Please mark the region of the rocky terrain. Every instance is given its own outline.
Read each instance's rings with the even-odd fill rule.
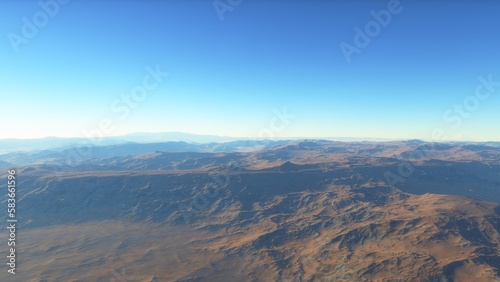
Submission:
[[[458,144],[428,143],[417,140],[390,142],[339,142],[320,140],[214,143],[201,145],[182,143],[121,144],[95,148],[84,159],[71,158],[71,149],[14,153],[0,156],[0,161],[16,167],[18,176],[18,273],[15,280],[5,271],[0,274],[0,281],[500,281],[500,148],[490,144]],[[7,230],[2,230],[0,252],[7,253]],[[6,171],[0,174],[0,179],[7,179]],[[0,187],[5,192],[7,180]],[[0,205],[6,209],[4,197]]]

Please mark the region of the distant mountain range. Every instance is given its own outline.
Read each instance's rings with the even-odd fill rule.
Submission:
[[[4,154],[12,152],[20,152],[46,150],[62,150],[76,147],[89,145],[93,147],[98,147],[116,145],[130,143],[139,143],[143,144],[150,143],[179,142],[183,142],[196,144],[219,143],[225,143],[239,141],[272,141],[285,140],[320,139],[333,141],[354,142],[359,142],[363,141],[374,142],[405,141],[403,140],[395,140],[376,138],[340,137],[322,138],[307,138],[301,137],[280,139],[266,140],[259,138],[247,138],[196,134],[177,132],[164,132],[160,133],[135,133],[119,136],[114,136],[99,138],[93,136],[90,138],[70,138],[50,137],[35,139],[0,139],[0,154]],[[500,147],[500,142],[448,142],[458,144],[482,144],[488,146]],[[425,142],[420,140],[407,140],[407,142]]]
[[[42,150],[60,148],[66,148],[73,147],[85,144],[90,144],[93,146],[100,146],[113,145],[133,142],[136,143],[148,143],[174,141],[182,141],[192,143],[201,143],[236,141],[237,138],[217,136],[213,135],[203,135],[175,132],[167,132],[165,133],[136,133],[119,136],[113,136],[100,138],[93,136],[90,138],[70,138],[50,137],[35,139],[0,139],[0,154],[17,151],[25,151]]]
[[[17,201],[19,240],[19,251],[22,256],[22,270],[15,276],[19,281],[498,281],[500,271],[500,148],[488,143],[432,143],[416,140],[381,142],[346,142],[310,139],[270,141],[247,140],[218,143],[158,142],[109,144],[78,153],[78,147],[69,146],[28,152],[13,152],[0,156],[0,166],[16,166],[18,181]],[[7,253],[6,237],[0,237],[0,253]],[[7,197],[0,198],[0,209],[7,210]],[[1,181],[0,190],[7,191],[7,181]],[[0,281],[8,281],[8,274],[2,272]],[[0,170],[0,179],[7,179],[7,172]],[[2,213],[0,219],[6,222],[6,213]]]

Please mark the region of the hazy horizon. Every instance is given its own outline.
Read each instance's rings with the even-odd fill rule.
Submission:
[[[271,138],[255,136],[232,136],[220,135],[202,134],[187,132],[132,132],[127,134],[117,135],[93,136],[89,138],[84,136],[49,136],[26,138],[0,138],[0,141],[15,140],[31,140],[54,139],[72,139],[85,140],[106,139],[116,139],[124,137],[147,135],[153,135],[153,136],[165,134],[178,134],[182,136],[203,137],[209,137],[225,139],[232,139],[228,141],[220,141],[225,142],[251,140],[307,140],[305,139],[314,140],[341,140],[343,139],[349,141],[355,140],[358,141],[400,141],[419,140],[425,142],[476,142],[480,143],[493,142],[500,142],[500,140],[440,140],[417,138],[383,138],[360,136],[324,136],[320,137],[316,136],[299,136],[277,137],[271,137]],[[178,140],[171,140],[174,141],[182,141],[179,136]],[[188,139],[186,142],[190,142]]]

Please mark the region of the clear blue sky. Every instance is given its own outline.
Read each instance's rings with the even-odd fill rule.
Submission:
[[[355,47],[356,26],[363,30],[374,18],[370,11],[387,10],[389,1],[283,1],[244,0],[220,17],[212,1],[90,1],[75,0],[59,5],[58,10],[44,18],[44,11],[37,1],[0,1],[0,59],[0,91],[2,107],[0,115],[0,138],[29,138],[49,136],[84,136],[84,132],[99,130],[99,124],[105,119],[113,125],[105,135],[117,135],[133,132],[157,132],[174,131],[256,138],[267,127],[277,137],[344,137],[409,138],[431,139],[437,127],[451,140],[500,140],[500,86],[494,83],[488,88],[480,86],[479,75],[500,82],[500,1],[402,1],[386,26],[373,36],[368,44],[346,59],[339,45],[343,42]],[[149,66],[170,74],[133,108],[117,100],[143,84]],[[284,109],[296,116],[283,128],[279,118],[270,129],[270,122],[276,121],[274,110]],[[42,24],[35,33],[25,27],[23,16],[33,25]],[[469,104],[461,114],[453,105]],[[477,87],[484,96],[482,100],[474,96]]]

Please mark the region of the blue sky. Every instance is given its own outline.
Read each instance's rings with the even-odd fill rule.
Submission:
[[[358,137],[451,140],[500,140],[498,126],[500,119],[500,41],[498,37],[500,2],[496,1],[352,1],[305,1],[221,0],[216,7],[231,7],[220,18],[213,1],[89,1],[74,0],[66,3],[43,1],[0,1],[0,59],[0,94],[2,99],[0,138],[32,138],[50,136],[120,135],[132,132],[159,132],[174,131],[244,137]],[[122,97],[143,86],[143,79],[149,80],[147,67],[169,74],[131,105],[122,102]],[[365,33],[367,25],[372,27],[369,43],[361,48],[356,47],[356,26]],[[347,59],[340,46],[342,42],[359,49]],[[383,27],[371,13],[391,14],[391,18]],[[285,124],[276,115],[284,109],[293,116]],[[489,87],[482,85],[478,77],[491,80]],[[36,28],[36,32],[27,28],[23,18]],[[47,13],[40,3],[50,3]]]

